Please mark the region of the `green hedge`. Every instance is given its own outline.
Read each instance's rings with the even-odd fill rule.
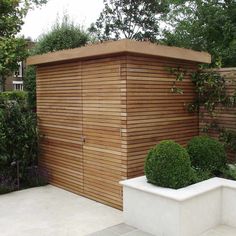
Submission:
[[[9,192],[21,188],[42,185],[47,183],[47,175],[42,172],[42,170],[37,168],[38,160],[38,139],[39,137],[37,127],[37,120],[36,113],[32,111],[28,107],[26,101],[27,96],[25,92],[5,92],[0,94],[0,112],[0,194]],[[15,185],[19,180],[20,186]],[[19,165],[19,172],[17,172],[17,165]]]
[[[28,110],[23,107],[17,102],[13,102],[11,103],[5,103],[4,109],[0,109],[0,171],[6,169],[11,169],[12,162],[20,161],[20,171],[21,177],[24,177],[24,174],[27,167],[33,165],[37,165],[38,138],[37,125],[37,119],[36,114]]]
[[[215,174],[220,171],[226,167],[226,153],[223,145],[218,141],[214,139],[207,136],[196,136],[190,140],[187,146],[187,150],[190,156],[191,162],[193,167],[197,169],[200,169],[206,171],[210,171],[210,172]]]

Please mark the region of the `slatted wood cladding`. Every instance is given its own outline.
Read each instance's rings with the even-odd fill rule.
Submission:
[[[81,62],[71,63],[41,66],[37,68],[37,111],[39,122],[38,120],[40,134],[43,136],[40,143],[40,165],[48,171],[49,175],[49,182],[55,185],[71,191],[78,194],[83,192],[83,175],[82,138],[82,91],[81,68]]]
[[[41,141],[41,153],[40,164],[48,171],[50,183],[63,188],[117,208],[122,208],[121,188],[119,181],[126,178],[126,168],[122,160],[121,145],[121,135],[120,131],[121,121],[121,90],[120,71],[121,57],[114,57],[103,59],[89,60],[81,62],[66,63],[53,65],[39,66],[37,70],[37,111],[39,119],[39,127],[40,133],[44,136]]]
[[[118,184],[120,180],[142,175],[144,167],[144,160],[149,149],[164,139],[173,139],[184,145],[192,137],[199,134],[198,116],[187,113],[185,105],[195,97],[193,86],[189,78],[190,72],[195,71],[200,60],[197,55],[203,55],[203,62],[210,59],[208,55],[186,51],[193,61],[183,59],[185,51],[174,49],[173,58],[169,58],[153,55],[151,50],[156,48],[147,43],[148,50],[143,50],[146,54],[133,53],[143,44],[125,41],[108,44],[113,48],[117,45],[122,46],[120,50],[116,49],[117,53],[111,54],[108,45],[103,46],[102,54],[92,57],[90,48],[89,57],[76,56],[80,49],[73,51],[73,58],[70,59],[71,50],[50,54],[48,60],[47,55],[38,56],[31,59],[31,64],[37,64],[37,109],[39,120],[39,130],[44,137],[41,141],[41,153],[40,164],[48,170],[50,183],[73,192],[122,210],[122,187]],[[185,68],[187,74],[182,82],[178,82],[178,86],[183,88],[185,94],[172,94],[171,90],[176,77],[170,73],[170,68]],[[52,59],[62,54],[63,60],[59,58]],[[153,54],[158,54],[159,46]],[[84,54],[88,54],[85,49],[81,50]],[[180,59],[176,59],[180,53]],[[160,52],[164,53],[163,47]],[[108,51],[108,55],[103,54]]]
[[[202,108],[200,115],[200,123],[199,123],[201,134],[205,134],[202,131],[206,124],[207,122],[208,124],[213,121],[217,123],[220,127],[223,127],[229,130],[231,130],[236,131],[236,108],[225,108],[219,105],[216,109],[215,114],[213,117],[209,116]],[[236,68],[222,68],[218,70],[220,74],[225,77],[226,82],[226,86],[227,92],[230,96],[231,95],[236,91]],[[230,161],[235,162],[236,160],[236,153],[231,150],[227,150],[228,157]],[[218,138],[219,134],[219,133],[213,130],[210,130],[209,134],[213,137]]]
[[[125,151],[127,156],[127,178],[143,175],[144,161],[149,149],[156,145],[159,141],[167,139],[172,139],[183,145],[192,137],[199,134],[198,121],[198,116],[187,112],[185,105],[193,100],[195,95],[193,85],[190,79],[191,72],[197,69],[197,64],[190,62],[171,59],[146,57],[127,56],[125,65],[122,73],[126,75],[126,111],[125,115],[126,119],[126,128],[122,130],[123,142],[122,147]],[[184,94],[173,94],[171,90],[176,77],[170,71],[171,68],[183,68],[186,72],[185,78],[182,82],[178,82],[178,86],[184,90]]]
[[[117,57],[108,58],[102,59],[90,60],[82,62],[83,94],[83,133],[85,140],[83,148],[84,170],[84,195],[88,197],[117,208],[122,208],[121,187],[118,182],[125,177],[126,179],[126,167],[122,165],[121,144],[120,125],[121,127],[121,105],[120,68],[121,58]]]

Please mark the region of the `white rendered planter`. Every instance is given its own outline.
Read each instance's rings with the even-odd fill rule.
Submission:
[[[145,176],[123,181],[121,181],[123,188],[124,215],[125,223],[155,235],[158,236],[198,236],[205,231],[218,225],[223,224],[236,227],[236,181],[234,181],[218,178],[214,178],[177,190],[158,187],[148,183]]]

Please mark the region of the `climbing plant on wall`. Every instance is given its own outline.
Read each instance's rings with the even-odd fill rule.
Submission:
[[[226,78],[220,74],[217,70],[211,69],[205,70],[201,69],[196,72],[191,73],[190,77],[195,86],[195,91],[197,95],[193,101],[186,106],[187,110],[192,113],[192,112],[199,113],[200,110],[205,112],[201,112],[201,117],[204,121],[205,124],[201,131],[207,133],[211,130],[217,131],[219,134],[218,139],[224,143],[224,145],[234,151],[236,151],[236,131],[224,128],[214,118],[217,114],[218,110],[217,109],[218,106],[229,109],[236,107],[236,89],[233,93],[229,94],[227,90],[226,82]],[[180,82],[184,80],[187,72],[180,68],[171,68],[170,73],[174,75],[176,78],[171,89],[171,93],[181,94],[185,91],[180,87],[177,86],[179,81]],[[212,119],[204,119],[204,114],[206,114]]]

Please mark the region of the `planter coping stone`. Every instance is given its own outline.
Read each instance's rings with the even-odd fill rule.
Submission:
[[[192,198],[198,195],[214,190],[218,188],[224,188],[224,187],[236,189],[236,181],[215,177],[192,185],[179,189],[173,189],[161,187],[156,186],[147,182],[147,180],[145,176],[135,178],[127,180],[121,181],[119,183],[125,187],[127,187],[139,190],[164,197],[177,201],[184,201]]]

